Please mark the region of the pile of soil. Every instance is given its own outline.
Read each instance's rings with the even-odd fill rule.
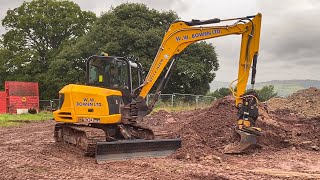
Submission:
[[[301,90],[291,95],[286,98],[273,98],[268,101],[267,102],[268,108],[272,113],[272,111],[276,111],[276,113],[281,113],[294,114],[301,117],[307,118],[311,118],[320,116],[320,89],[314,88],[312,86],[312,88]]]
[[[168,137],[173,138],[181,136],[180,135],[176,133],[186,124],[191,120],[193,120],[188,117],[193,117],[195,112],[196,113],[197,113],[202,110],[198,110],[189,111],[175,112],[168,112],[164,110],[160,110],[157,112],[155,112],[148,116],[144,118],[142,122],[139,122],[139,123],[152,129],[155,133],[156,137],[160,138],[164,138]]]
[[[177,151],[174,157],[181,159],[199,160],[213,157],[217,155],[220,156],[224,151],[226,147],[235,141],[237,136],[233,130],[237,117],[237,110],[235,106],[235,99],[229,96],[216,101],[208,108],[201,110],[197,110],[193,111],[192,115],[186,118],[188,123],[182,126],[180,130],[176,133],[181,135],[182,141],[182,148]],[[264,150],[275,150],[289,147],[290,145],[288,138],[291,134],[287,130],[287,126],[283,126],[271,117],[263,107],[259,107],[260,115],[257,121],[257,126],[262,128],[264,132],[262,136],[258,137],[258,142]]]
[[[208,108],[200,110],[196,110],[189,116],[185,118],[188,123],[187,123],[176,133],[181,135],[182,141],[182,148],[175,153],[175,157],[179,159],[187,159],[196,160],[209,157],[216,154],[212,152],[223,152],[224,146],[228,144],[230,139],[233,135],[233,131],[232,129],[237,119],[237,110],[234,105],[234,99],[231,97],[225,97],[227,98],[220,99],[216,101]]]
[[[180,136],[182,139],[182,147],[171,156],[178,159],[194,160],[215,159],[220,161],[219,157],[224,151],[225,147],[235,140],[234,126],[237,119],[237,110],[235,106],[235,99],[230,96],[214,101],[212,105],[208,108],[176,113],[171,113],[164,111],[160,111],[147,118],[145,122],[160,134],[165,131],[175,137]],[[309,150],[315,150],[319,149],[320,141],[320,118],[315,116],[311,118],[299,116],[294,112],[297,111],[289,106],[285,109],[277,109],[273,107],[269,108],[269,103],[276,100],[272,100],[267,103],[259,103],[259,111],[260,115],[257,121],[256,126],[263,129],[263,135],[258,138],[258,144],[262,147],[253,152],[266,151],[277,151],[286,148],[301,148]],[[320,90],[307,89],[302,95],[300,91],[294,95],[298,98],[293,95],[287,98],[291,102],[296,99],[309,99],[313,98],[311,94]],[[314,109],[315,103],[311,103],[310,109]]]

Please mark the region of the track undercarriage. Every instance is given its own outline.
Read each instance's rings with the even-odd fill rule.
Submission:
[[[89,156],[93,156],[95,154],[96,148],[96,143],[99,141],[106,141],[106,134],[102,129],[89,127],[89,126],[82,125],[66,124],[56,124],[55,126],[54,137],[56,142],[66,142],[68,143],[76,146],[84,151],[85,155]]]
[[[97,124],[82,125],[63,123],[55,124],[54,135],[55,142],[65,142],[74,145],[83,150],[86,156],[94,156],[95,154],[98,163],[103,161],[129,159],[137,157],[153,156],[165,156],[170,154],[175,150],[181,147],[181,139],[154,139],[154,135],[153,131],[147,128],[129,124],[115,124],[111,125]]]

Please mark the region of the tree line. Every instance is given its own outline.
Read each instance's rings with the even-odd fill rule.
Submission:
[[[277,94],[274,89],[274,86],[272,85],[266,85],[260,89],[256,90],[258,97],[257,97],[259,101],[263,102],[268,100],[272,98],[277,96]],[[218,89],[217,89],[213,92],[212,93],[208,93],[209,96],[212,96],[218,99],[222,98],[226,96],[232,95],[230,90],[227,88],[220,88]]]
[[[173,22],[179,19],[177,13],[170,11],[159,11],[148,8],[145,4],[133,3],[125,3],[107,11],[98,18],[93,12],[81,10],[76,3],[65,0],[34,0],[30,2],[23,2],[20,6],[8,11],[1,24],[6,28],[7,32],[1,36],[0,43],[0,89],[3,89],[4,81],[30,81],[39,82],[40,94],[42,99],[57,98],[59,90],[64,86],[71,83],[85,84],[85,61],[89,56],[106,52],[110,55],[117,56],[132,56],[139,57],[140,61],[146,70],[148,70],[158,50],[167,27]],[[205,42],[200,42],[190,46],[180,55],[177,66],[164,92],[169,93],[177,92],[183,93],[206,94],[210,88],[209,84],[215,77],[215,72],[219,67],[217,56],[213,45]]]

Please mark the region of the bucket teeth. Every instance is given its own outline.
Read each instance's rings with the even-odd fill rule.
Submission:
[[[257,139],[256,134],[253,134],[246,131],[241,130],[237,128],[235,129],[236,133],[240,135],[240,142],[235,146],[230,145],[230,146],[226,148],[224,153],[227,154],[241,154],[246,153],[251,149],[257,147]]]

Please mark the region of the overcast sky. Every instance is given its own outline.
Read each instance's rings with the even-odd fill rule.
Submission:
[[[172,10],[176,11],[182,20],[218,18],[223,18],[240,17],[254,14],[261,12],[263,16],[262,21],[262,28],[260,44],[260,50],[258,62],[258,70],[256,79],[258,82],[272,80],[301,79],[309,79],[320,80],[320,0],[225,0],[223,1],[209,0],[120,0],[72,0],[78,3],[83,10],[89,10],[94,12],[99,16],[104,12],[109,10],[112,5],[114,7],[124,2],[140,2],[158,10]],[[236,78],[237,74],[239,52],[240,50],[240,36],[227,36],[208,41],[214,45],[219,56],[220,69],[218,70],[216,80],[223,81],[230,81]],[[7,10],[15,8],[21,4],[24,0],[0,0],[0,19],[4,18]],[[5,32],[4,28],[0,27],[0,34]]]

